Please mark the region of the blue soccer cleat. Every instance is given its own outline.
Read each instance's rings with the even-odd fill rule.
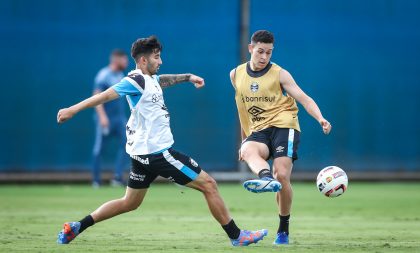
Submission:
[[[64,225],[63,230],[58,233],[58,237],[57,242],[59,244],[67,244],[71,242],[79,233],[79,231],[81,224],[80,222],[66,222],[68,223],[64,223]]]
[[[241,230],[240,234],[238,238],[239,239],[231,239],[231,242],[233,246],[247,246],[250,244],[256,243],[261,240],[268,234],[268,230],[266,229],[261,229],[263,230],[251,231],[245,230]]]
[[[274,242],[272,243],[275,245],[289,244],[289,237],[287,233],[285,232],[280,232],[282,233],[278,233],[276,238]]]
[[[243,184],[244,188],[251,192],[257,193],[268,192],[279,192],[282,188],[282,187],[281,183],[274,179],[269,177],[263,177],[265,178],[258,179],[254,179],[246,181]]]

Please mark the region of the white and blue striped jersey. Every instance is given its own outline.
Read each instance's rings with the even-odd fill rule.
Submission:
[[[126,130],[127,139],[126,148],[127,153],[131,156],[138,155],[144,155],[162,152],[172,146],[174,142],[170,127],[170,118],[169,113],[163,99],[163,93],[159,83],[159,77],[156,75],[151,76],[143,74],[139,68],[132,71],[118,83],[111,87],[121,96],[126,96],[129,105],[131,110],[131,115],[127,123]]]

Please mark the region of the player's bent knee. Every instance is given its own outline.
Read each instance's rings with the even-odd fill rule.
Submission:
[[[123,203],[123,204],[122,208],[124,212],[128,212],[136,210],[140,205],[141,204],[140,202],[124,200]]]
[[[252,157],[256,157],[258,156],[257,152],[253,151],[247,148],[242,148],[241,151],[241,157],[244,161],[248,161],[252,159],[254,158]]]
[[[198,189],[204,193],[209,194],[216,192],[217,192],[217,184],[216,182],[212,177],[207,174],[206,173],[205,177],[200,180],[199,188],[201,189]]]
[[[141,204],[142,202],[142,198],[138,198],[128,197],[126,196],[122,198],[122,208],[124,212],[128,212],[136,210]]]
[[[208,176],[207,180],[206,178],[206,183],[207,187],[211,190],[216,190],[217,188],[217,184],[215,180],[215,179],[210,176]]]

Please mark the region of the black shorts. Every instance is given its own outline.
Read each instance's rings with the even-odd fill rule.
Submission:
[[[266,144],[269,150],[269,158],[274,158],[286,156],[292,158],[293,161],[298,159],[297,151],[300,140],[300,132],[294,129],[282,128],[272,127],[259,131],[253,132],[243,142],[252,141],[258,142]]]
[[[136,189],[140,189],[149,188],[150,184],[155,180],[157,176],[161,176],[179,184],[184,185],[196,179],[201,171],[200,166],[191,158],[171,148],[162,152],[163,153],[144,155],[135,155],[131,156],[132,165],[128,181],[128,187]]]

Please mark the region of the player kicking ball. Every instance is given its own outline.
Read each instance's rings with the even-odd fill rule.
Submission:
[[[230,77],[236,93],[235,98],[241,126],[242,143],[239,153],[239,160],[244,160],[253,172],[258,175],[259,179],[247,180],[243,186],[248,190],[255,193],[268,192],[276,192],[276,197],[280,220],[276,238],[273,244],[289,244],[289,222],[292,200],[292,190],[290,182],[290,178],[293,165],[293,161],[297,159],[297,151],[300,138],[300,129],[298,119],[298,109],[296,101],[302,104],[308,113],[318,121],[325,134],[329,134],[331,125],[322,115],[316,103],[300,89],[289,72],[270,61],[272,54],[274,42],[274,36],[270,31],[260,30],[253,34],[248,48],[251,55],[250,61],[238,66],[230,72]],[[271,158],[273,159],[273,167],[271,172],[267,160]]]
[[[196,88],[202,88],[205,82],[202,78],[192,74],[164,75],[156,75],[162,62],[161,57],[162,46],[155,36],[136,40],[132,45],[131,54],[136,64],[136,69],[130,73],[118,83],[106,90],[68,108],[59,110],[57,117],[58,123],[63,123],[84,109],[96,106],[121,97],[125,96],[131,109],[131,115],[128,121],[126,129],[127,138],[126,151],[130,155],[132,164],[125,196],[105,203],[89,215],[77,222],[69,222],[64,224],[64,228],[58,235],[57,243],[62,244],[68,244],[77,236],[89,227],[99,222],[138,208],[141,204],[151,183],[159,176],[165,177],[177,183],[197,190],[202,192],[206,200],[211,213],[216,220],[220,223],[230,239],[233,246],[246,246],[261,240],[268,234],[266,229],[255,231],[240,230],[231,217],[219,193],[215,180],[211,177],[191,158],[173,149],[174,142],[169,123],[170,119],[167,107],[164,102],[162,89],[183,82],[192,82]]]

